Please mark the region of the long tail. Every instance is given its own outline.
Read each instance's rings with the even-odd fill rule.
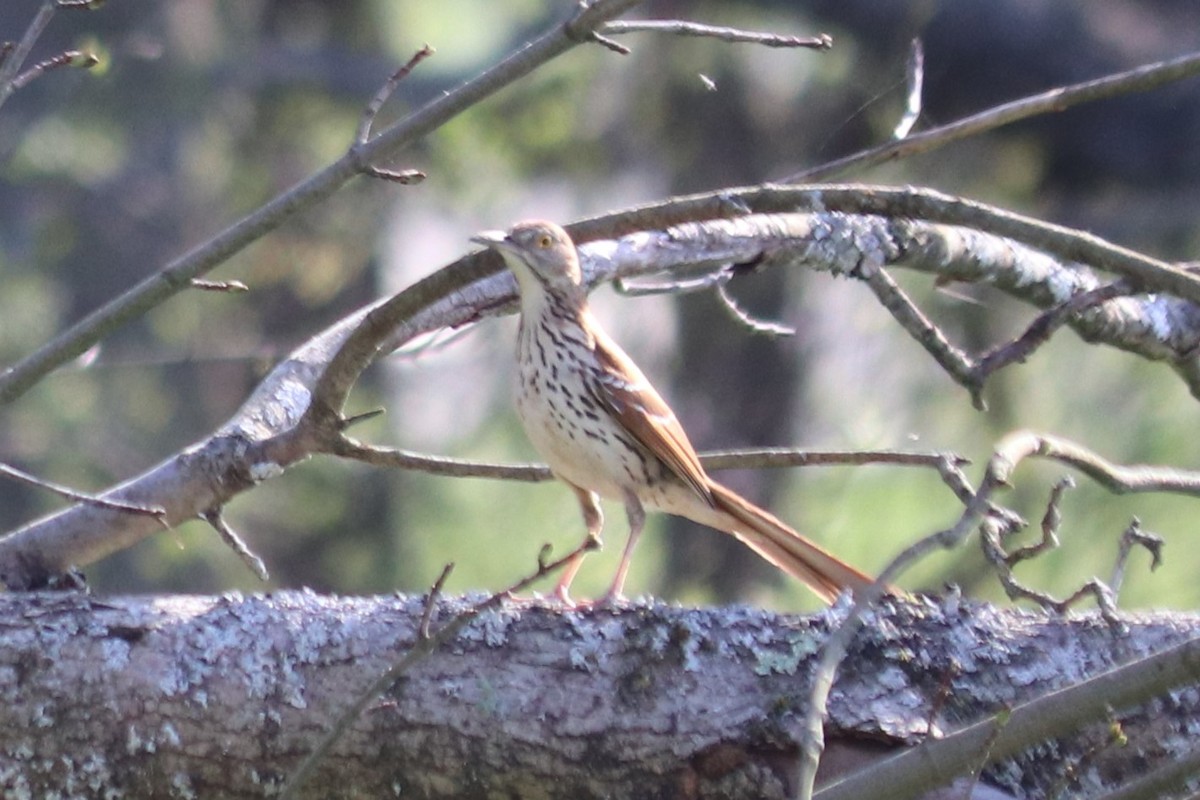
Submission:
[[[857,593],[875,582],[872,578],[834,556],[766,511],[756,506],[728,488],[710,480],[709,486],[717,510],[737,523],[726,530],[724,526],[716,526],[735,536],[768,561],[803,582],[827,602],[832,602],[846,587]]]

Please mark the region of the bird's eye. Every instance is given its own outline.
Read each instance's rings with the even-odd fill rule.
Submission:
[[[552,243],[552,238],[547,234],[543,234],[538,237],[537,242],[538,247],[544,249],[550,247]]]

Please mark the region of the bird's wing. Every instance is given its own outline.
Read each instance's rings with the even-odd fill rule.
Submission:
[[[603,373],[593,385],[597,398],[634,439],[662,461],[682,480],[712,506],[714,502],[707,477],[696,453],[674,413],[634,363],[621,348],[601,331],[597,331],[594,344],[596,356]]]

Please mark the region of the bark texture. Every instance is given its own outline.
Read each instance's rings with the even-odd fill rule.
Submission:
[[[838,609],[814,616],[785,616],[744,607],[685,609],[654,603],[636,603],[612,610],[566,613],[531,605],[484,614],[371,705],[319,769],[301,797],[783,798],[791,788],[799,725],[813,658]],[[0,785],[4,797],[272,797],[337,714],[415,641],[424,601],[410,597],[341,598],[289,592],[264,596],[96,598],[73,594],[34,593],[0,596]],[[1175,615],[1129,617],[1130,633],[1118,634],[1094,616],[1064,619],[949,600],[891,601],[871,615],[837,681],[827,730],[832,764],[848,751],[882,755],[923,738],[930,720],[945,730],[1191,637],[1197,619]],[[1114,710],[1129,745],[1117,746],[1105,720],[1066,741],[1043,744],[989,772],[989,780],[1020,796],[1040,796],[1056,785],[1087,796],[1184,752],[1200,711],[1196,690],[1187,688],[1139,710]],[[448,598],[437,607],[433,625],[467,606],[472,598]]]

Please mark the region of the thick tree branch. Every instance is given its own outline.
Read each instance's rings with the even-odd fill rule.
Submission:
[[[300,796],[531,796],[535,787],[554,786],[554,797],[786,797],[796,778],[787,766],[795,754],[813,656],[840,612],[810,617],[785,616],[744,608],[686,610],[661,604],[633,604],[608,611],[565,614],[530,604],[485,612],[365,711],[318,768]],[[77,594],[0,595],[0,757],[0,794],[45,797],[87,785],[89,795],[257,798],[278,790],[339,711],[418,642],[425,601],[418,597],[338,598],[287,592],[265,597],[92,598]],[[1199,623],[1192,616],[1125,616],[1132,633],[1120,637],[1088,615],[1070,621],[948,600],[885,603],[869,618],[831,702],[830,749],[884,758],[922,740],[931,723],[946,734],[1118,666],[1160,653],[1191,638]],[[1167,732],[1200,714],[1195,693],[1165,694],[1161,671],[1146,669],[1120,684],[1113,711],[1130,746],[1101,749],[1095,768],[1072,774],[1072,764],[1111,729],[1107,715],[1092,713],[1050,747],[1030,748],[984,779],[993,782],[1020,780],[1027,795],[1040,795],[1063,780],[1079,796],[1094,796],[1185,753],[1192,743]],[[445,620],[471,607],[478,597],[439,601],[435,614]],[[1004,736],[1028,735],[1021,748],[1039,741],[1047,732],[1019,724]],[[1103,692],[1081,690],[1089,708],[1102,706]],[[951,702],[941,702],[950,675]]]
[[[865,277],[892,266],[924,270],[957,280],[984,280],[1033,304],[1051,308],[1099,284],[1088,269],[1009,239],[964,227],[964,221],[1037,240],[1050,249],[1087,254],[1158,294],[1117,298],[1083,308],[1068,323],[1084,336],[1152,358],[1167,359],[1186,377],[1200,378],[1200,317],[1192,303],[1169,294],[1173,289],[1200,297],[1200,280],[1187,272],[1077,233],[931,192],[860,187],[818,187],[806,190],[761,187],[679,200],[572,226],[583,241],[580,250],[587,279],[592,283],[662,271],[685,271],[739,263],[812,268]],[[207,513],[258,482],[281,474],[289,465],[315,454],[345,450],[343,404],[359,375],[375,359],[430,331],[457,327],[514,309],[515,283],[490,254],[473,253],[394,296],[352,314],[295,351],[265,379],[238,413],[210,438],[103,495],[116,502],[163,505],[171,526]],[[158,523],[108,509],[76,507],[31,524],[0,540],[0,577],[12,588],[30,588],[74,566],[81,566],[161,530]],[[712,219],[706,215],[739,209],[808,206],[885,210],[899,219],[840,211],[754,213],[734,219]],[[694,218],[663,229],[644,229],[614,240],[595,241],[596,229],[626,228],[645,219]]]

